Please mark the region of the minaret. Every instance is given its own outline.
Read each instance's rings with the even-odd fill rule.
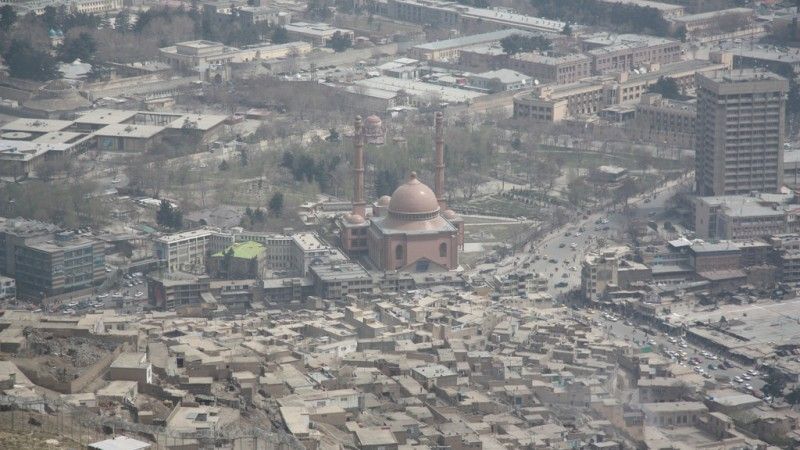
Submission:
[[[366,202],[364,196],[364,160],[363,156],[364,140],[362,129],[362,120],[361,116],[356,116],[354,128],[354,158],[353,165],[354,181],[353,198],[352,213],[366,218]]]
[[[447,209],[446,206],[444,182],[444,169],[445,171],[444,156],[443,113],[439,111],[435,113],[435,180],[434,191],[441,210],[443,211]]]

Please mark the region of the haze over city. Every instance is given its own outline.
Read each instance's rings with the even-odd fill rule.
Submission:
[[[0,4],[0,449],[175,450],[541,450],[760,450],[800,448],[800,2],[791,0],[3,0]]]

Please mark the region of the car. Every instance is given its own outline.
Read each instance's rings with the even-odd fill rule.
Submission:
[[[579,237],[583,235],[581,234],[583,233],[579,232],[574,235],[577,237]]]
[[[564,248],[566,245],[566,244],[562,242],[563,243],[560,243],[558,247],[560,248]]]
[[[556,259],[552,258],[550,260],[549,258],[549,263],[553,264],[557,264],[559,262]]]
[[[741,377],[745,380],[749,380],[748,381],[752,379],[752,377],[750,376],[745,374]]]
[[[99,298],[106,298],[110,295],[107,293],[102,293],[104,294],[100,294],[96,297]]]
[[[707,373],[703,373],[702,376],[705,378],[710,379],[711,377],[711,375]]]
[[[555,284],[556,289],[557,288],[560,288],[567,287],[568,284],[566,282],[562,281]]]
[[[567,273],[563,273],[562,278],[568,278],[569,276],[569,274]]]
[[[685,343],[686,342],[682,343],[679,345],[683,348],[687,348],[689,346]]]
[[[733,381],[737,383],[742,383],[743,381],[740,377],[736,376],[738,377],[734,377]]]
[[[142,291],[138,291],[137,293],[136,291],[135,297],[140,297],[144,294],[143,293]]]
[[[576,249],[577,248],[577,244],[573,242],[574,243],[570,243],[570,247],[573,249]]]

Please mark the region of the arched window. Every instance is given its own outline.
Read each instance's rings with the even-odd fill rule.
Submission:
[[[397,245],[395,249],[395,256],[397,260],[403,259],[403,256],[404,250],[402,245]]]
[[[443,243],[440,244],[439,249],[439,253],[440,257],[446,257],[447,255],[447,244],[443,242]]]

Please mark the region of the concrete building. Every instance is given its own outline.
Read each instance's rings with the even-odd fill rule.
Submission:
[[[336,34],[340,35],[348,39],[352,42],[355,36],[353,31],[334,27],[325,23],[317,23],[296,22],[285,25],[289,38],[293,40],[309,42],[315,46],[321,47],[325,47]]]
[[[571,117],[586,115],[594,115],[611,105],[633,104],[639,101],[643,95],[648,94],[648,88],[663,77],[674,79],[682,90],[695,89],[695,74],[706,73],[712,74],[730,67],[730,55],[722,54],[714,54],[711,61],[696,60],[682,61],[663,66],[653,65],[647,73],[631,74],[625,71],[614,76],[598,76],[584,79],[578,82],[563,85],[547,84],[519,94],[513,98],[514,112],[515,117],[528,117],[534,120],[554,122],[559,122]]]
[[[177,70],[192,70],[202,66],[225,65],[231,63],[239,63],[279,58],[294,54],[302,55],[312,51],[312,44],[305,42],[291,42],[283,44],[255,46],[242,49],[226,46],[222,43],[203,40],[196,40],[183,42],[159,49],[160,58]]]
[[[681,61],[681,43],[674,40],[650,36],[636,35],[620,35],[606,41],[599,38],[583,40],[584,47],[594,47],[586,53],[591,60],[593,74],[598,74],[626,72],[656,64],[664,65]],[[607,41],[607,45],[598,45]]]
[[[695,102],[666,99],[659,94],[651,93],[642,96],[640,102],[636,104],[634,124],[631,129],[639,139],[657,145],[661,144],[686,148],[695,148],[696,107]]]
[[[508,68],[521,72],[542,83],[568,84],[577,82],[591,75],[591,60],[588,56],[581,54],[573,54],[552,56],[535,53],[521,53],[511,56],[508,60]]]
[[[722,239],[740,241],[762,238],[791,231],[796,221],[794,209],[789,203],[792,197],[787,195],[779,194],[754,194],[748,195],[735,195],[704,197],[695,197],[694,204],[695,234],[702,239]]]
[[[20,219],[1,222],[0,233],[0,273],[16,279],[17,296],[38,299],[91,288],[101,283],[105,278],[105,243],[90,236],[62,231],[55,226]]]
[[[203,228],[194,230],[166,235],[154,239],[154,251],[156,259],[165,267],[168,272],[181,271],[195,273],[205,273],[206,258],[207,254],[219,252],[226,248],[233,243],[233,237],[211,229]]]
[[[696,173],[696,190],[701,196],[743,194],[753,191],[776,192],[781,188],[783,176],[783,149],[785,126],[785,95],[788,89],[788,81],[772,73],[750,70],[740,70],[709,75],[698,74]]]
[[[374,288],[374,283],[371,275],[359,264],[355,262],[345,261],[338,261],[334,262],[317,264],[310,266],[310,277],[314,286],[315,294],[322,298],[329,299],[343,299],[348,295],[368,294],[373,292]]]
[[[510,69],[500,69],[471,75],[468,78],[469,85],[474,88],[491,93],[517,90],[527,88],[533,84],[532,78],[528,76]]]
[[[682,5],[671,2],[670,3],[647,0],[600,0],[606,3],[615,4],[631,5],[643,8],[651,8],[657,10],[662,18],[670,18],[683,16],[685,9]]]
[[[742,48],[732,50],[734,69],[748,68],[753,69],[765,69],[786,77],[796,77],[800,75],[800,49],[769,47],[763,48],[758,48],[754,49]]]
[[[425,61],[444,61],[455,62],[459,61],[461,51],[478,45],[484,45],[497,44],[504,38],[517,34],[525,36],[533,36],[537,34],[514,29],[505,29],[496,31],[465,36],[444,40],[415,45],[409,49],[409,57]]]
[[[720,24],[728,20],[739,18],[743,27],[748,25],[755,19],[755,11],[750,8],[740,7],[742,8],[735,8],[704,12],[685,16],[670,18],[671,26],[674,30],[680,29],[684,29],[688,37],[692,37],[706,31],[713,32],[720,32]]]
[[[263,278],[267,266],[266,262],[267,256],[266,247],[260,243],[250,241],[236,243],[222,251],[212,254],[208,262],[208,271],[213,277],[231,279],[259,279]]]
[[[130,381],[137,382],[140,387],[153,383],[153,375],[152,364],[148,361],[146,353],[123,352],[113,361],[109,367],[107,378],[112,381]]]
[[[429,0],[388,0],[386,9],[386,13],[390,18],[415,23],[476,32],[483,32],[513,28],[525,31],[559,33],[564,29],[565,22],[534,17],[496,9],[480,8],[465,6],[453,1]]]
[[[196,305],[203,302],[202,295],[210,292],[210,278],[207,276],[200,276],[183,273],[176,272],[168,274],[161,274],[149,276],[147,285],[148,289],[148,298],[151,305],[159,309],[166,310],[173,310],[177,307],[189,305]]]

